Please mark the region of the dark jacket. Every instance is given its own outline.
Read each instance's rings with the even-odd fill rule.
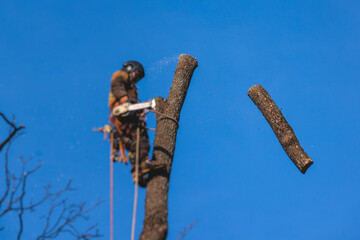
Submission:
[[[130,81],[130,78],[127,72],[120,70],[121,71],[116,71],[112,76],[111,81],[111,85],[109,97],[109,108],[112,110],[121,100],[125,95],[129,98],[130,102],[134,103],[138,102],[138,97],[137,88],[134,83]]]

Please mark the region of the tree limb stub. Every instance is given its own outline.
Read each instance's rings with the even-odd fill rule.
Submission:
[[[154,143],[153,160],[155,164],[166,164],[166,169],[161,171],[155,172],[147,184],[147,188],[145,204],[145,218],[143,226],[143,230],[140,237],[141,240],[162,240],[166,239],[168,226],[167,219],[167,215],[168,209],[167,204],[170,173],[175,149],[176,139],[181,110],[185,99],[192,75],[198,64],[195,58],[191,57],[190,55],[182,54],[179,58],[172,84],[167,100],[164,100],[160,97],[156,98],[156,113],[157,125]]]
[[[266,119],[270,125],[276,136],[286,153],[300,171],[304,174],[307,170],[313,163],[312,159],[308,155],[303,149],[300,144],[293,130],[289,124],[284,117],[279,109],[266,90],[260,85],[255,85],[248,90],[248,95],[258,108]]]

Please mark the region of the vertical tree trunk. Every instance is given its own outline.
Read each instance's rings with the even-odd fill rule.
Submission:
[[[167,205],[168,195],[169,181],[175,148],[177,131],[179,126],[178,122],[180,118],[180,113],[185,99],[192,75],[198,64],[195,58],[188,55],[182,54],[179,59],[176,69],[172,85],[167,99],[165,101],[160,97],[156,98],[156,113],[157,125],[154,143],[153,160],[157,163],[166,165],[165,170],[155,173],[151,178],[147,185],[145,205],[145,218],[142,233],[140,237],[141,240],[162,240],[166,239],[168,227],[167,217],[168,209]]]
[[[301,172],[304,174],[306,171],[313,163],[312,159],[308,155],[303,149],[300,144],[293,130],[286,120],[281,112],[266,90],[260,85],[255,85],[248,90],[248,95],[251,99],[256,105],[259,109],[270,125],[275,134],[283,148],[289,157]]]

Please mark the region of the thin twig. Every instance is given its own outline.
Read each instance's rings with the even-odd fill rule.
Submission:
[[[46,226],[41,235],[37,237],[37,240],[51,239],[56,237],[62,233],[69,233],[74,236],[78,239],[89,239],[98,237],[103,236],[98,233],[97,230],[95,234],[88,233],[94,229],[97,224],[90,227],[85,231],[83,233],[79,233],[72,224],[79,218],[88,219],[85,215],[103,202],[99,201],[95,204],[89,208],[85,209],[85,202],[78,204],[73,204],[67,205],[65,199],[59,203],[53,203],[57,200],[53,198],[52,202],[52,206],[46,218]],[[54,211],[57,207],[62,207],[61,211],[57,219],[54,224],[50,226]]]
[[[15,136],[18,131],[20,131],[20,130],[25,128],[25,126],[22,126],[22,125],[18,127],[16,127],[14,123],[12,123],[6,118],[4,114],[0,112],[0,115],[6,122],[7,123],[13,128],[13,130],[8,136],[0,145],[0,152],[1,152],[3,148],[6,144],[10,142],[11,139]]]
[[[180,232],[177,238],[177,240],[181,240],[184,239],[184,238],[190,231],[198,221],[198,219],[197,219],[192,223],[190,224],[188,228],[186,227],[185,226],[184,232]]]

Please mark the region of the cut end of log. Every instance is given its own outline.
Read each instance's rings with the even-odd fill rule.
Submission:
[[[307,163],[301,168],[299,168],[300,172],[303,174],[305,174],[307,170],[313,163],[312,159],[309,158]]]
[[[247,93],[248,93],[249,97],[252,92],[256,92],[260,90],[265,89],[260,85],[255,85],[253,86],[249,89]]]
[[[197,62],[196,58],[193,57],[187,54],[181,54],[179,58],[179,62],[182,61],[188,62],[192,62],[192,65],[198,66],[198,62]]]

